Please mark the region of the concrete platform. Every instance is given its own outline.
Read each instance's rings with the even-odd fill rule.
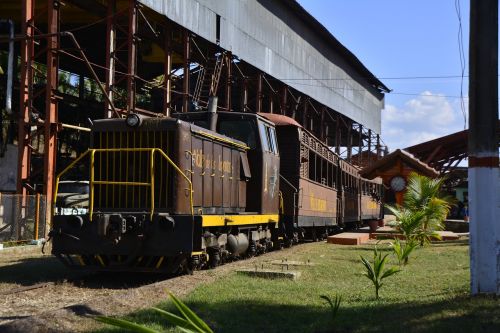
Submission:
[[[264,269],[243,269],[237,271],[237,273],[249,276],[265,278],[272,279],[286,279],[295,280],[299,278],[302,272],[296,271],[291,271],[287,270],[283,271]]]
[[[443,241],[456,240],[457,240],[461,237],[455,233],[451,231],[437,231],[437,233],[441,236]]]
[[[314,266],[314,263],[309,262],[311,261],[306,261],[280,260],[274,260],[269,263],[272,265],[274,265],[288,268],[290,266]]]
[[[331,236],[328,236],[327,241],[327,243],[343,245],[359,245],[365,243],[369,241],[370,235],[367,233],[350,233],[346,232]]]

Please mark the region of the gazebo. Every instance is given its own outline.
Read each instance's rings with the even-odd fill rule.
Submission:
[[[433,178],[438,177],[439,173],[428,165],[416,158],[411,154],[403,150],[398,149],[393,152],[385,156],[371,165],[362,169],[360,172],[361,176],[368,179],[372,179],[376,177],[381,177],[386,191],[386,202],[395,202],[400,205],[403,203],[403,195],[406,189],[408,175],[413,172]]]

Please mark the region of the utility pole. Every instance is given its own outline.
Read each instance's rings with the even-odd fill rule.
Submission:
[[[470,30],[469,71],[470,75],[469,88],[469,169],[468,173],[469,185],[470,233],[470,250],[471,294],[488,293],[500,294],[500,199],[499,190],[500,180],[497,130],[498,122],[498,0],[470,0]]]

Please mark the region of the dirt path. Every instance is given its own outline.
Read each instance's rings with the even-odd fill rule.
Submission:
[[[249,267],[272,260],[284,258],[292,253],[307,248],[307,243],[292,248],[270,253],[257,257],[227,264],[212,270],[197,271],[192,275],[187,275],[147,284],[144,280],[136,281],[136,277],[129,279],[130,287],[123,286],[127,279],[118,282],[112,277],[114,285],[104,281],[102,275],[83,278],[83,286],[68,282],[9,295],[0,300],[0,332],[62,332],[85,331],[100,327],[90,316],[99,314],[106,315],[122,315],[155,305],[166,299],[166,290],[170,290],[178,296],[184,296],[203,283],[210,283],[242,267]],[[0,292],[7,289],[5,284],[0,277]],[[59,268],[51,274],[55,276],[66,271]],[[0,273],[6,265],[0,259]],[[10,289],[17,284],[9,283]],[[52,258],[43,258],[49,260]]]

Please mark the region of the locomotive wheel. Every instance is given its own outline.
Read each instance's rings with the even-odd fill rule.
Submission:
[[[209,255],[209,261],[208,263],[210,268],[214,268],[220,265],[221,261],[221,258],[219,249],[213,249],[210,251],[208,251]]]
[[[313,242],[318,242],[319,238],[318,239],[316,228],[313,227],[312,231],[311,232],[311,237]]]

